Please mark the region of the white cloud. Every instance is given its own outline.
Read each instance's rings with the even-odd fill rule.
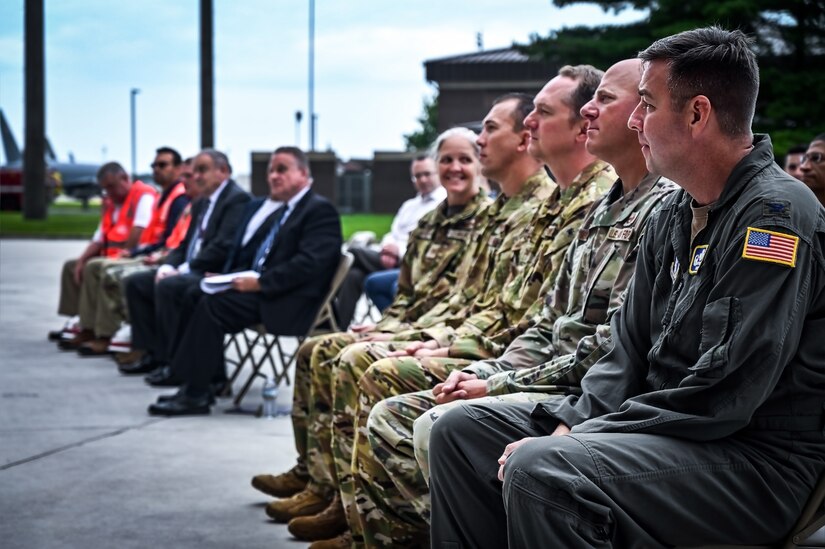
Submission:
[[[115,2],[104,0],[46,1],[47,131],[60,156],[72,149],[78,160],[98,161],[105,157],[130,165],[129,88],[141,88],[137,101],[138,166],[148,166],[158,145],[172,145],[191,155],[199,144],[198,0]],[[317,146],[323,149],[330,143],[342,157],[368,156],[376,149],[402,148],[402,134],[415,130],[423,99],[433,91],[424,79],[424,60],[469,52],[476,49],[476,32],[483,32],[484,47],[491,49],[527,41],[531,33],[545,34],[564,25],[635,19],[639,14],[606,15],[593,6],[579,5],[560,10],[549,0],[472,0],[397,2],[316,0],[316,111],[319,116]],[[266,150],[295,140],[294,112],[305,111],[301,132],[302,145],[307,145],[307,97],[308,3],[294,0],[215,0],[215,102],[216,146],[229,151],[238,173],[248,172],[250,150]],[[19,138],[23,135],[23,0],[0,1],[0,103]]]

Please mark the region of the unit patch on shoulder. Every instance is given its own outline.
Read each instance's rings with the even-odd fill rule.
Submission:
[[[742,256],[743,258],[760,261],[775,263],[795,268],[795,262],[799,239],[797,236],[748,226]]]
[[[700,245],[695,247],[691,256],[691,261],[690,266],[688,270],[689,274],[693,275],[697,274],[706,256],[708,248],[708,245]]]

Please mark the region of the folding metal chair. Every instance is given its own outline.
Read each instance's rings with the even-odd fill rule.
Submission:
[[[760,545],[754,546],[732,545],[717,545],[688,548],[675,548],[679,549],[796,549],[811,549],[825,547],[825,474],[823,474],[811,494],[797,522],[792,530],[779,545]]]
[[[350,252],[342,252],[338,267],[334,275],[327,293],[308,333],[302,336],[281,336],[267,333],[262,323],[228,337],[223,352],[234,351],[235,357],[225,357],[225,361],[235,368],[227,384],[228,388],[232,386],[248,362],[251,366],[251,371],[233,401],[237,408],[249,390],[256,377],[264,377],[260,370],[266,362],[270,365],[275,382],[279,384],[283,381],[290,383],[288,371],[297,354],[297,349],[307,337],[327,332],[341,331],[335,318],[333,303],[336,294],[354,260]],[[294,337],[296,341],[295,351],[287,352],[281,341],[281,337]]]

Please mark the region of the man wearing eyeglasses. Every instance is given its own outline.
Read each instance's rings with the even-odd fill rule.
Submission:
[[[433,160],[425,153],[414,158],[411,165],[411,178],[417,193],[415,197],[404,202],[394,218],[390,232],[383,237],[380,250],[357,246],[350,246],[349,251],[354,255],[354,262],[337,295],[336,311],[339,325],[343,328],[348,326],[353,317],[356,305],[364,287],[364,281],[368,275],[375,272],[397,268],[404,254],[409,234],[415,227],[422,216],[433,209],[446,198],[446,191],[441,187]]]
[[[814,138],[801,160],[799,168],[801,172],[801,179],[814,193],[821,204],[825,205],[825,164],[823,164],[823,156],[825,153],[825,132]]]

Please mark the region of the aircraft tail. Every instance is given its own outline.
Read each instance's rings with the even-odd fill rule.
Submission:
[[[0,108],[0,133],[2,136],[3,147],[7,163],[11,163],[21,161],[22,157],[21,152],[14,138],[3,111]]]

